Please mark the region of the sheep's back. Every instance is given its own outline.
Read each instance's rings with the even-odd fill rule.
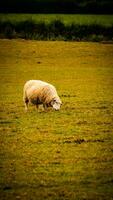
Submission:
[[[38,80],[29,80],[31,81],[27,81],[24,87],[25,93],[26,91],[26,96],[29,97],[27,98],[32,100],[30,101],[36,101],[37,98],[40,101],[38,102],[43,102],[47,104],[50,103],[50,102],[53,98],[58,97],[56,89],[54,86],[48,83]]]

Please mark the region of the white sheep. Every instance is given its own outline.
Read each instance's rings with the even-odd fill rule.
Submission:
[[[46,82],[39,80],[30,80],[26,82],[24,86],[23,95],[23,100],[25,105],[25,109],[27,112],[28,108],[28,104],[31,103],[37,106],[36,107],[37,109],[40,104],[43,104],[44,109],[46,110],[48,106],[49,107],[53,107],[54,110],[59,110],[62,103],[60,99],[54,86]]]

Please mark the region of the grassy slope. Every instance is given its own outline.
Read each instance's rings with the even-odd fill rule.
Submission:
[[[113,44],[86,43],[50,42],[42,42],[18,40],[0,40],[0,81],[1,85],[0,100],[0,163],[0,184],[1,188],[0,191],[1,199],[27,199],[25,200],[34,199],[73,199],[112,199],[113,195],[112,185],[113,181],[113,114],[113,60],[112,56],[113,48]],[[40,110],[38,112],[31,106],[28,113],[25,113],[22,98],[23,83],[30,79],[42,79],[54,83],[63,102],[62,109],[58,112],[49,111],[46,113]]]
[[[56,19],[58,19],[62,21],[66,24],[72,24],[70,23],[81,24],[97,24],[109,26],[113,25],[113,15],[86,15],[81,15],[77,14],[73,15],[69,14],[71,15],[65,14],[66,15],[60,14],[0,14],[0,20],[5,21],[9,20],[9,21],[13,22],[24,21],[30,19],[37,21],[35,22],[44,21],[48,23]]]

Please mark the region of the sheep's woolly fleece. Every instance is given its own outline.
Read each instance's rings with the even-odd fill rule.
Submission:
[[[29,80],[31,81],[27,81],[24,86],[23,98],[25,105],[26,110],[27,108],[27,106],[29,102],[38,106],[39,104],[43,104],[44,108],[49,106],[55,108],[53,109],[58,110],[60,109],[61,101],[57,93],[56,88],[52,85],[43,81],[37,80]]]

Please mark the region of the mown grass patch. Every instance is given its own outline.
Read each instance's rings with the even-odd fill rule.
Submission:
[[[112,187],[113,179],[112,173],[113,169],[113,97],[113,80],[112,76],[113,70],[113,60],[112,56],[113,48],[112,44],[91,43],[53,42],[43,42],[20,40],[0,40],[0,81],[1,85],[0,100],[0,175],[0,193],[1,199],[52,199],[108,199],[112,199],[113,195]],[[37,112],[33,106],[29,106],[29,111],[25,113],[22,99],[24,83],[30,79],[40,79],[51,83],[55,85],[62,100],[63,104],[59,112],[55,112],[51,110],[45,112],[40,108]]]
[[[11,14],[0,14],[0,17],[1,21],[5,22],[8,21],[14,23],[25,21],[27,21],[31,20],[36,22],[37,23],[42,22],[42,21],[46,23],[47,24],[55,20],[59,20],[63,22],[66,25],[73,24],[86,25],[97,24],[106,26],[110,26],[113,25],[113,15],[100,15],[92,14],[94,15],[88,14],[20,14],[22,13],[17,14],[13,14],[9,13]]]

